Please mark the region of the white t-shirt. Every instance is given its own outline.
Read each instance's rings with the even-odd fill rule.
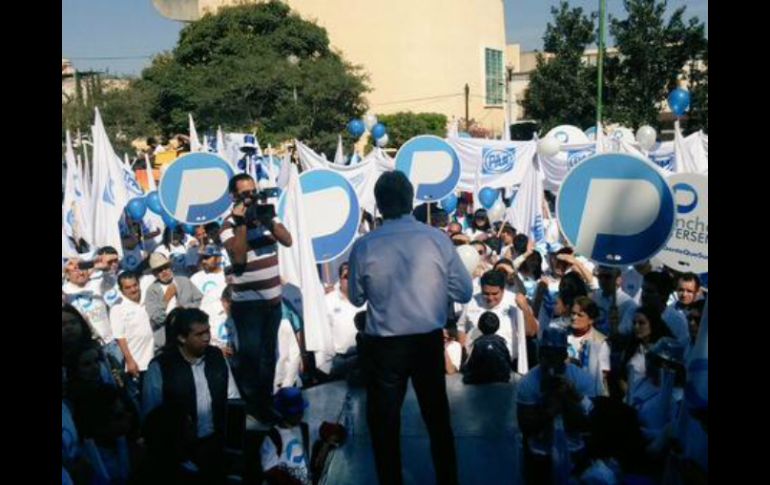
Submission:
[[[641,302],[641,295],[643,280],[644,276],[633,268],[633,267],[629,267],[628,269],[622,272],[621,279],[621,290],[634,300],[638,306]]]
[[[593,329],[580,337],[570,334],[568,336],[568,356],[571,358],[581,362],[581,354],[585,351],[585,347],[590,341],[592,337]],[[610,371],[610,350],[606,340],[600,345],[599,362],[600,371]],[[587,367],[587,361],[585,365],[579,367]]]
[[[117,283],[117,277],[109,273],[102,271],[95,271],[91,276],[90,280],[86,286],[87,289],[91,289],[94,293],[99,295],[103,298],[105,302],[110,308],[122,300],[122,295],[119,290]]]
[[[463,330],[468,334],[468,340],[471,346],[475,339],[483,335],[478,328],[478,322],[481,315],[487,311],[491,311],[497,315],[500,321],[499,328],[495,334],[504,338],[512,359],[516,359],[518,355],[518,319],[524,319],[523,313],[516,304],[515,296],[512,292],[505,290],[501,301],[495,308],[487,308],[483,296],[480,292],[475,294],[465,308],[458,323],[458,329]],[[468,348],[468,353],[472,349]]]
[[[352,305],[342,294],[339,289],[337,289],[325,295],[327,311],[327,317],[331,330],[332,340],[335,353],[340,354],[345,354],[356,347],[356,340],[357,330],[354,323],[355,314],[361,311],[366,311],[366,306],[359,308]]]
[[[92,290],[85,287],[82,288],[68,282],[63,285],[62,290],[65,293],[67,302],[73,305],[86,318],[93,328],[99,338],[106,344],[110,343],[114,339],[110,324],[107,306],[101,296]]]
[[[291,428],[276,427],[281,437],[282,450],[278,453],[272,439],[266,437],[263,441],[261,452],[261,462],[263,471],[267,471],[275,467],[280,467],[286,469],[291,476],[295,478],[303,485],[311,485],[308,467],[308,458],[305,454],[303,445],[301,428],[298,426]]]
[[[177,305],[177,298],[175,294],[169,301],[167,304],[166,311],[167,314],[171,312]],[[172,282],[168,284],[164,284],[159,282],[164,294],[167,290],[170,285],[174,284],[173,279]]]
[[[154,355],[154,339],[151,324],[143,302],[136,303],[127,298],[123,298],[122,302],[113,307],[110,316],[112,331],[116,339],[122,338],[126,339],[129,350],[137,364],[140,371],[145,371]]]
[[[216,273],[207,273],[204,271],[199,271],[190,278],[191,281],[203,295],[199,309],[208,314],[211,331],[212,344],[221,347],[226,346],[226,340],[221,338],[223,330],[222,326],[227,318],[227,316],[221,302],[221,296],[226,286],[225,276],[223,270]]]
[[[462,362],[462,347],[460,343],[455,341],[452,341],[445,345],[445,350],[453,366],[458,370],[460,369]]]

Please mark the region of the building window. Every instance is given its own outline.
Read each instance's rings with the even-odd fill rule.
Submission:
[[[485,68],[486,90],[486,105],[502,105],[503,101],[504,85],[503,52],[500,50],[485,48]]]

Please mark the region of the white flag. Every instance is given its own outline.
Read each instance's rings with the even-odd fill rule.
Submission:
[[[338,135],[338,143],[337,148],[334,159],[334,163],[338,165],[345,165],[345,159],[343,149],[343,145],[341,137],[341,135]]]
[[[700,132],[694,133],[687,137],[683,136],[678,119],[675,124],[674,152],[675,152],[674,172],[678,173],[698,173],[708,175],[708,153],[707,148],[708,144],[707,137]]]
[[[526,235],[537,243],[545,243],[545,238],[542,208],[542,201],[544,192],[542,178],[533,158],[529,163],[521,185],[513,202],[506,212],[506,219],[518,232]]]
[[[232,165],[232,161],[228,158],[227,152],[225,148],[225,139],[220,125],[217,130],[216,141],[216,147],[218,156],[219,156],[227,161]]]
[[[92,212],[86,203],[84,186],[76,160],[69,131],[66,131],[66,149],[65,154],[66,168],[65,191],[62,209],[63,230],[67,236],[72,237],[76,240],[83,239],[91,246],[93,239],[93,234],[90,216]]]
[[[107,136],[99,111],[96,109],[95,122],[93,129],[94,141],[93,164],[94,192],[93,202],[95,206],[93,223],[94,231],[94,244],[96,247],[113,246],[118,252],[121,258],[123,254],[119,226],[119,222],[128,199],[122,163],[114,151]]]
[[[289,285],[299,289],[302,296],[302,313],[304,325],[304,335],[307,350],[315,352],[333,352],[331,333],[326,314],[325,293],[316,266],[312,243],[306,223],[297,168],[293,165],[289,167],[288,179],[285,189],[285,210],[282,222],[293,237],[293,245],[288,248],[278,244],[279,261],[281,278],[285,285]]]
[[[201,144],[199,140],[192,115],[188,112],[189,129],[190,151],[195,152],[201,151]]]

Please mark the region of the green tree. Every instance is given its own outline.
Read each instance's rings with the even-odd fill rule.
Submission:
[[[702,129],[708,134],[708,48],[707,44],[702,57],[703,66],[698,66],[697,61],[691,63],[690,69],[691,107],[687,123],[687,131],[696,131]]]
[[[150,101],[150,115],[166,134],[187,132],[187,113],[193,113],[198,127],[257,132],[261,142],[275,144],[286,139],[296,137],[310,144],[316,150],[333,153],[338,136],[351,118],[360,116],[367,110],[362,95],[367,91],[366,80],[359,67],[352,66],[330,49],[327,33],[324,29],[293,14],[283,2],[271,2],[223,8],[215,15],[209,14],[183,28],[177,45],[172,52],[156,57],[134,87],[144,93]]]
[[[433,113],[398,112],[398,113],[387,115],[378,115],[378,121],[382,123],[386,126],[389,140],[389,147],[398,149],[402,145],[411,138],[418,135],[435,135],[443,138],[446,134],[447,117],[443,114]]]
[[[544,37],[544,49],[549,58],[538,53],[536,70],[532,74],[528,88],[521,103],[528,118],[538,120],[545,132],[560,124],[571,124],[580,127],[588,127],[595,123],[596,68],[584,65],[582,59],[585,49],[595,39],[596,31],[595,26],[596,12],[586,16],[580,7],[570,9],[568,3],[563,1],[558,9],[552,6],[551,12],[554,17],[553,23],[548,23]]]
[[[695,17],[684,23],[685,6],[673,11],[669,20],[665,23],[667,0],[623,0],[627,18],[623,20],[610,16],[610,33],[614,38],[620,55],[609,61],[606,66],[607,100],[607,119],[628,126],[635,127],[645,124],[658,125],[660,104],[671,90],[677,87],[684,66],[690,61],[701,57],[706,47],[704,24]]]

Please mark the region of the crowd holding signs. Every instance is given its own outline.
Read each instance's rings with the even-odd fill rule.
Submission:
[[[401,483],[391,432],[398,415],[382,403],[391,398],[377,361],[432,396],[426,417],[441,484],[457,482],[442,374],[460,372],[467,384],[516,381],[519,426],[524,436],[525,477],[529,483],[544,483],[548,476],[572,476],[614,484],[631,478],[692,484],[707,474],[707,405],[708,142],[701,132],[683,138],[677,125],[673,142],[655,143],[655,134],[640,130],[638,142],[619,129],[607,135],[601,127],[590,136],[573,126],[556,127],[541,140],[514,141],[461,138],[451,129],[447,138],[420,135],[406,142],[392,159],[383,149],[388,134],[381,123],[349,127],[371,130],[378,146],[351,165],[330,162],[299,141],[281,158],[263,154],[253,135],[217,135],[215,146],[199,142],[191,119],[189,152],[165,165],[157,182],[148,163],[144,180],[113,152],[97,110],[91,160],[77,161],[68,133],[62,215],[63,475],[78,483],[224,483],[226,474],[249,477],[248,460],[234,466],[225,450],[244,449],[244,431],[263,431],[258,460],[267,483],[316,484],[323,469],[323,452],[311,456],[301,388],[336,379],[367,386],[377,470],[382,483]],[[327,422],[314,449],[327,451],[342,442],[344,429]],[[426,374],[434,346],[439,351],[441,383]],[[426,351],[397,364],[393,352],[410,352],[414,344]],[[388,415],[377,422],[374,409]]]

